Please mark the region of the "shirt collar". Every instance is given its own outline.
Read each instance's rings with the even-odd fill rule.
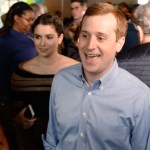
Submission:
[[[115,59],[113,64],[110,70],[104,75],[100,78],[99,79],[101,83],[101,87],[99,88],[103,89],[115,78],[118,73],[119,69],[118,71],[118,64],[116,59]],[[82,84],[86,82],[86,81],[83,75],[83,67],[81,62],[80,65],[78,72],[79,74],[78,73],[81,82]]]
[[[113,81],[115,77],[116,79],[116,75],[117,75],[119,71],[118,67],[119,69],[118,64],[116,59],[115,59],[113,64],[111,68],[105,75],[100,78],[102,88],[103,87],[104,88],[112,82],[112,79]]]

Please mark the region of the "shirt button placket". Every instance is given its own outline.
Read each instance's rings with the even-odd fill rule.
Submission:
[[[84,119],[86,116],[86,112],[83,112]]]

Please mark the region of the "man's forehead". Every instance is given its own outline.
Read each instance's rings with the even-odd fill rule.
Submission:
[[[86,19],[86,21],[89,20],[96,20],[94,22],[96,21],[99,22],[97,21],[102,22],[100,21],[101,19],[103,23],[105,21],[106,21],[110,23],[111,24],[115,23],[116,25],[116,19],[114,15],[110,13],[106,13],[108,14],[100,14],[90,15],[92,16],[85,15],[84,19],[83,17],[83,23]],[[110,22],[110,20],[112,21],[114,22]]]
[[[111,16],[107,15],[106,16],[104,15],[95,15],[91,16],[85,16],[83,19],[81,26],[81,30],[84,30],[86,28],[87,30],[87,28],[91,30],[95,30],[90,27],[93,26],[98,29],[99,27],[101,30],[101,27],[106,28],[111,28],[115,30],[117,25],[115,17],[112,15],[113,16],[109,15]]]

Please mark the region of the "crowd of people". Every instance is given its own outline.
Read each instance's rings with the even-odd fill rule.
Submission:
[[[30,4],[23,2],[18,2],[14,3],[3,17],[4,26],[0,30],[0,149],[5,150],[26,150],[30,149],[37,150],[103,150],[150,150],[150,83],[149,74],[150,34],[150,2],[144,5],[137,5],[131,10],[125,1],[115,5],[109,2],[105,3],[96,3],[89,5],[87,0],[70,0],[71,17],[63,19],[59,10],[52,13],[48,12],[42,5],[36,3]]]

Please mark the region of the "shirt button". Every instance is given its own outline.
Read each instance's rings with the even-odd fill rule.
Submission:
[[[105,88],[102,86],[99,88],[102,90]]]
[[[90,92],[88,92],[89,97],[92,93]]]
[[[84,112],[83,114],[84,118],[86,116],[86,112]]]
[[[83,85],[83,81],[81,81],[80,84]]]
[[[80,133],[80,136],[83,137],[83,133]]]

